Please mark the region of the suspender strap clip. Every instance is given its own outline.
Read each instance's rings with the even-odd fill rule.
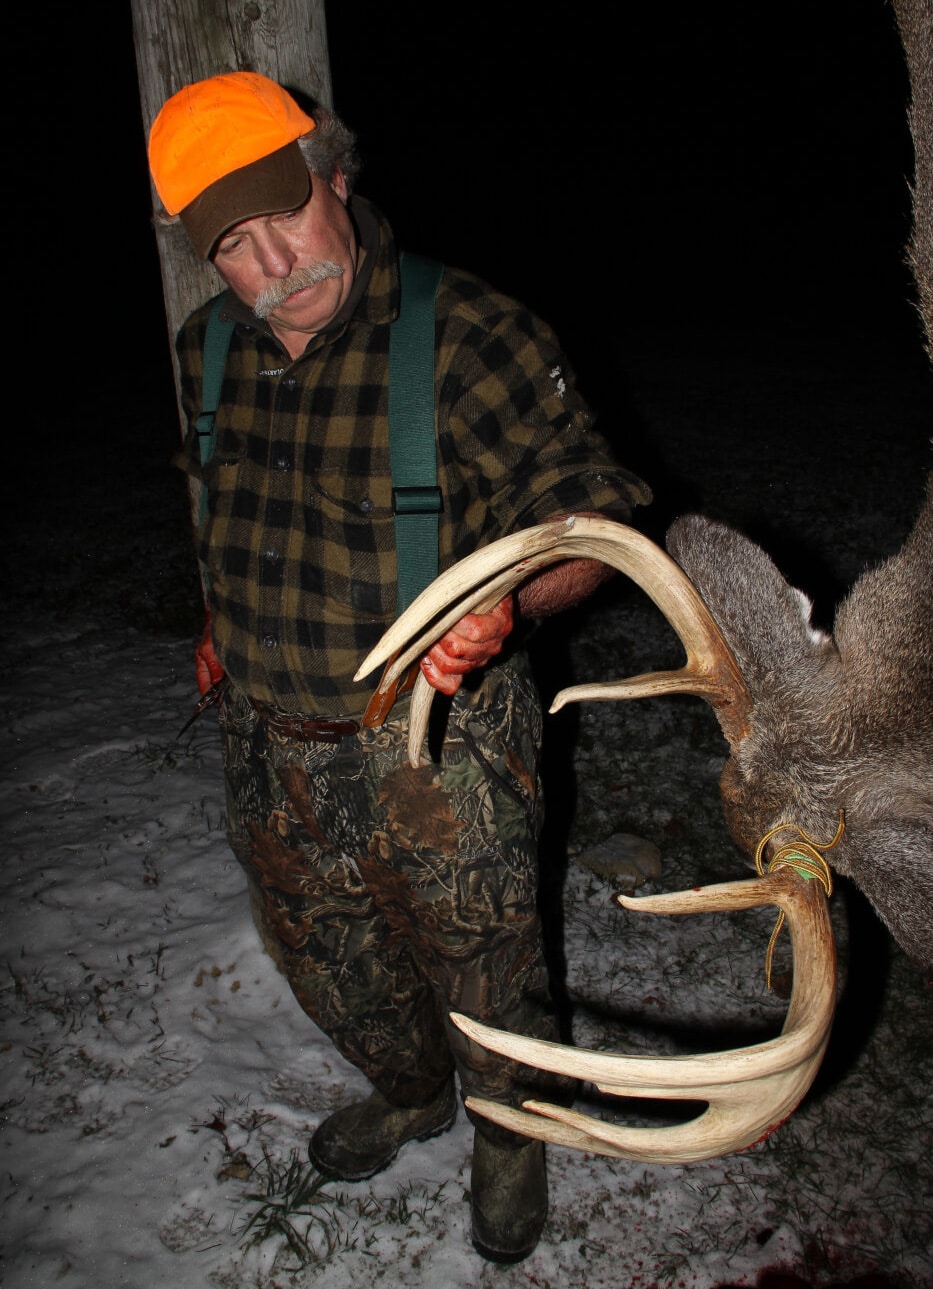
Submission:
[[[392,506],[394,515],[411,515],[440,514],[443,509],[441,489],[436,486],[411,486],[407,487],[392,487]]]

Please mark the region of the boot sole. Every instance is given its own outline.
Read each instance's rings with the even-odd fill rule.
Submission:
[[[473,1235],[472,1243],[475,1250],[486,1260],[501,1265],[513,1264],[523,1260],[532,1254],[540,1241],[540,1234],[533,1242],[519,1250],[507,1251],[493,1248],[485,1244]]]

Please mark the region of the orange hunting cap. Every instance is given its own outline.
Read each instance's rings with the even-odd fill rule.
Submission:
[[[245,219],[290,210],[303,204],[310,191],[309,171],[295,140],[315,128],[315,123],[279,84],[254,72],[237,71],[212,77],[182,88],[161,107],[149,133],[149,164],[156,190],[168,214],[179,216],[198,255],[207,260],[216,241],[229,227]]]

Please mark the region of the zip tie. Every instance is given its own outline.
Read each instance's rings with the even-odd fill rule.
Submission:
[[[844,811],[840,810],[837,831],[829,843],[817,843],[795,825],[782,823],[770,830],[758,843],[755,853],[755,867],[760,876],[782,868],[793,868],[802,879],[820,881],[828,898],[832,893],[833,887],[831,869],[823,853],[834,848],[842,838],[845,828]],[[800,840],[786,843],[778,849],[765,868],[762,858],[767,843],[778,833],[786,829],[792,829]],[[782,908],[769,941],[766,954],[766,986],[771,990],[772,965],[774,949],[786,916]]]

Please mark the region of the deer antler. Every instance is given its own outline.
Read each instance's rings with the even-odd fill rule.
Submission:
[[[747,1148],[770,1133],[791,1114],[808,1089],[826,1050],[835,1005],[836,956],[827,903],[820,883],[783,868],[767,877],[636,899],[616,897],[625,908],[660,913],[721,912],[775,903],[785,914],[794,945],[794,985],[784,1027],[779,1038],[745,1048],[687,1057],[657,1057],[594,1052],[512,1034],[487,1027],[455,1012],[450,1018],[471,1039],[491,1050],[528,1065],[591,1082],[601,1091],[623,1097],[706,1101],[709,1108],[688,1123],[658,1128],[622,1126],[554,1105],[529,1099],[522,1110],[469,1096],[464,1104],[500,1125],[529,1137],[614,1157],[666,1163],[692,1162]]]
[[[452,1020],[478,1044],[526,1064],[589,1081],[614,1095],[706,1101],[707,1111],[687,1124],[657,1129],[622,1127],[547,1103],[528,1101],[524,1110],[469,1097],[470,1108],[523,1135],[613,1156],[669,1162],[697,1160],[744,1148],[769,1133],[792,1112],[808,1088],[825,1051],[835,1003],[835,949],[823,887],[786,868],[765,877],[636,900],[617,897],[624,908],[671,913],[722,911],[775,903],[787,918],[794,944],[794,988],[784,1028],[778,1039],[742,1049],[699,1056],[664,1058],[583,1051],[495,1030],[455,1013]],[[674,628],[686,651],[686,664],[676,670],[651,673],[612,683],[575,686],[557,694],[552,712],[573,700],[627,698],[681,692],[701,696],[711,704],[733,752],[749,731],[752,703],[746,683],[709,610],[687,576],[669,556],[636,530],[606,519],[573,517],[524,530],[479,550],[434,581],[397,620],[357,671],[358,680],[382,663],[388,663],[375,695],[386,693],[406,668],[467,612],[486,609],[541,568],[564,559],[595,558],[617,568],[643,588]],[[413,765],[418,765],[434,691],[419,674],[412,700],[408,752]]]
[[[382,696],[413,661],[429,649],[465,613],[487,609],[540,569],[566,559],[595,558],[618,569],[642,587],[669,621],[686,649],[687,663],[678,670],[650,673],[607,684],[577,686],[558,693],[551,707],[552,713],[570,701],[585,699],[620,699],[680,692],[702,696],[713,706],[727,740],[734,749],[747,733],[751,699],[738,667],[705,603],[678,565],[663,551],[635,529],[606,519],[572,516],[566,519],[529,528],[485,546],[434,580],[393,624],[360,666],[354,679],[361,679],[382,664],[387,664],[376,693]],[[412,696],[408,755],[414,767],[419,764],[434,692],[419,673]]]

